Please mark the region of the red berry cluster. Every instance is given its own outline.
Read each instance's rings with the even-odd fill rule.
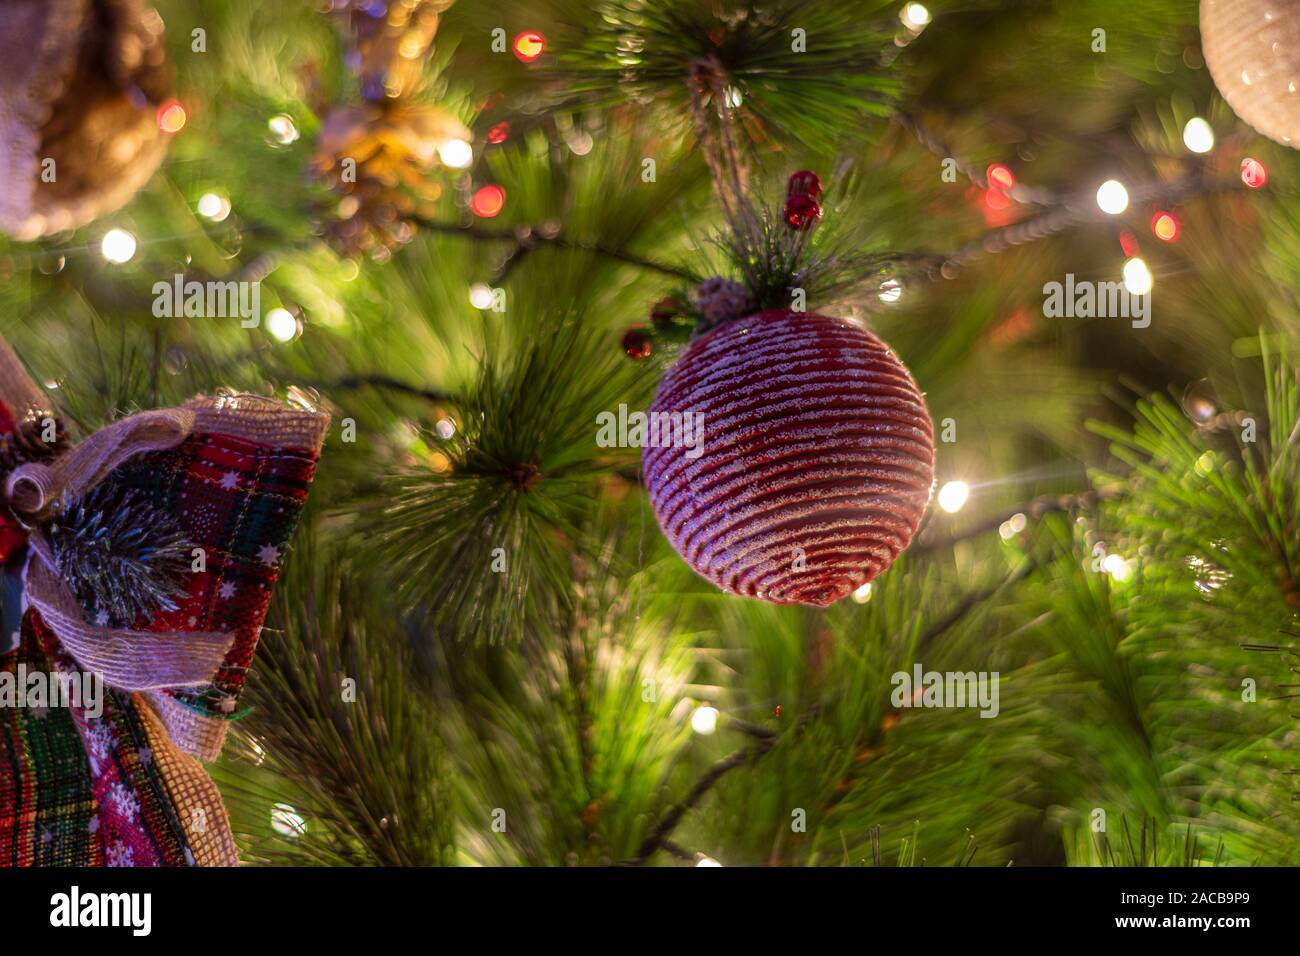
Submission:
[[[810,229],[821,219],[822,211],[818,200],[823,190],[822,184],[817,174],[803,169],[792,174],[788,180],[787,198],[784,206],[783,215],[788,225],[793,229],[801,231]]]

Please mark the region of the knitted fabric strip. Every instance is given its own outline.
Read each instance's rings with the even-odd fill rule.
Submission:
[[[164,723],[146,698],[152,695],[136,694],[133,702],[147,738],[154,762],[157,767],[171,804],[185,833],[185,840],[198,866],[234,866],[238,864],[237,852],[226,811],[217,788],[198,760],[178,748]]]
[[[98,717],[82,706],[37,708],[0,707],[0,737],[5,745],[0,755],[0,865],[79,866],[191,865],[194,858],[185,845],[185,835],[156,765],[134,706],[127,696],[105,693]],[[31,610],[25,616],[20,647],[0,658],[0,669],[14,674],[20,662],[28,672],[75,674],[75,663],[59,649],[57,639]]]

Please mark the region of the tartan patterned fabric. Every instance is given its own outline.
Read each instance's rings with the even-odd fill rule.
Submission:
[[[210,740],[196,752],[214,758],[228,720],[238,716],[237,701],[252,659],[277,575],[312,480],[326,416],[278,410],[299,427],[289,433],[314,435],[313,447],[283,448],[236,433],[198,430],[174,449],[138,455],[118,467],[103,482],[132,487],[177,518],[192,544],[203,551],[203,568],[186,577],[186,594],[175,611],[155,614],[150,630],[233,633],[234,642],[210,685],[140,694],[104,690],[102,715],[94,716],[78,706],[40,708],[0,706],[0,865],[186,865],[235,862],[228,821],[215,788],[189,754],[166,710],[176,706],[208,729]],[[17,647],[0,638],[0,672],[76,673],[77,666],[34,609],[26,610]]]

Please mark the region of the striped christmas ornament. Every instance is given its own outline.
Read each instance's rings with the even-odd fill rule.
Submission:
[[[1220,93],[1240,118],[1263,135],[1294,148],[1300,145],[1300,104],[1296,93],[1300,79],[1300,0],[1200,0],[1200,23],[1203,57]]]
[[[722,590],[779,604],[830,605],[881,574],[909,544],[927,505],[933,480],[933,426],[922,395],[904,364],[878,338],[850,321],[776,308],[723,324],[697,339],[662,380],[651,410],[652,431],[643,453],[645,480],[660,528],[691,567]],[[702,428],[695,437],[681,426]]]

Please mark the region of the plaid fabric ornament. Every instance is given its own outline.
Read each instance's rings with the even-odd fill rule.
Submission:
[[[179,408],[147,412],[116,422],[75,445],[64,442],[51,455],[25,441],[26,454],[0,459],[0,534],[17,529],[25,538],[5,559],[0,619],[8,629],[0,641],[0,865],[234,865],[238,859],[219,793],[199,762],[218,756],[248,671],[281,563],[309,489],[329,418],[322,413],[296,410],[259,396],[229,394],[193,399]],[[88,502],[129,502],[127,527],[119,527],[103,507],[88,520],[96,540],[120,543],[133,575],[175,574],[174,582],[140,590],[159,599],[154,606],[116,600],[128,575],[122,568],[91,563],[91,573],[71,574],[65,539],[87,520]],[[35,426],[47,437],[59,435],[55,414],[6,345],[0,340],[0,434],[12,437]],[[166,525],[171,547],[183,539],[186,565],[153,568],[157,527]]]

